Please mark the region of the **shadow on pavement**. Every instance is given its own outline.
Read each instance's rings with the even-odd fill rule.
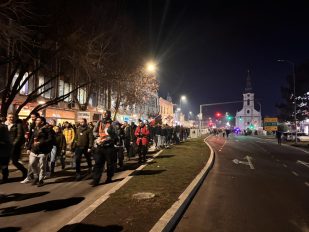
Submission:
[[[160,155],[155,158],[157,159],[170,158],[174,157],[176,155]]]
[[[14,193],[2,196],[0,199],[0,204],[5,203],[12,201],[21,201],[37,197],[40,197],[45,195],[49,193],[50,192],[35,192],[33,193]]]
[[[85,232],[83,231],[90,232],[119,232],[123,230],[123,227],[118,225],[99,226],[97,225],[88,224],[76,223],[78,224],[67,225],[65,226],[57,232]]]
[[[21,230],[21,228],[19,227],[6,227],[4,228],[0,228],[0,232],[16,232]]]
[[[0,212],[0,217],[4,217],[18,215],[33,213],[39,212],[42,211],[52,211],[61,209],[69,207],[78,204],[84,200],[86,198],[82,197],[74,197],[65,199],[57,200],[53,200],[40,203],[32,205],[21,207],[17,207],[17,206],[5,208],[0,209],[1,213]]]
[[[167,170],[138,170],[140,171],[135,171],[130,175],[132,176],[133,174],[133,176],[148,175],[154,175],[159,174],[166,171]]]

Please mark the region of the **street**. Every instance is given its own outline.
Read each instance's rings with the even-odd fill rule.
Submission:
[[[290,231],[309,231],[309,154],[303,151],[287,146],[281,146],[272,141],[246,136],[233,136],[227,139],[220,137],[213,136],[208,140],[210,145],[214,148],[216,155],[215,163],[213,168],[207,177],[193,200],[184,214],[175,231],[179,232],[184,231],[272,231]]]
[[[33,186],[30,184],[21,184],[18,182],[13,182],[1,185],[0,192],[6,194],[6,197],[0,199],[0,231],[38,231],[42,232],[47,231],[57,231],[67,224],[68,222],[116,185],[124,178],[130,174],[136,167],[136,161],[127,163],[127,170],[122,172],[116,173],[113,179],[113,183],[105,185],[101,184],[95,188],[89,185],[91,180],[86,177],[81,181],[75,182],[75,169],[67,168],[64,172],[57,172],[56,177],[46,180],[46,184],[42,187]],[[16,179],[21,174],[18,172],[13,172],[11,176]],[[106,179],[106,173],[104,173],[101,182]]]

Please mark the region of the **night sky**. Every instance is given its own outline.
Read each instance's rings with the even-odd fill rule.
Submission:
[[[275,104],[281,100],[280,86],[284,84],[287,75],[291,73],[291,67],[286,63],[278,63],[277,58],[290,60],[298,64],[308,61],[309,49],[309,8],[305,1],[279,1],[248,1],[244,2],[236,1],[159,0],[128,0],[126,9],[135,21],[138,29],[144,35],[147,42],[149,57],[154,57],[159,63],[159,69],[158,78],[160,82],[160,95],[164,97],[170,93],[175,103],[179,103],[180,94],[185,94],[188,99],[185,110],[198,113],[200,104],[217,102],[242,100],[248,68],[251,72],[252,83],[256,98],[262,102],[262,115],[276,115]],[[207,109],[208,114],[212,115],[214,111],[228,112],[234,114],[243,107],[239,104],[213,107]]]

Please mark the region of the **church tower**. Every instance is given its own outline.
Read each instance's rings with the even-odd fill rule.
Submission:
[[[236,127],[237,127],[242,130],[250,129],[253,130],[258,130],[261,126],[261,112],[258,112],[255,108],[255,102],[254,95],[251,82],[251,77],[249,69],[248,71],[246,81],[246,86],[243,95],[243,106],[242,110],[238,111],[236,115]]]

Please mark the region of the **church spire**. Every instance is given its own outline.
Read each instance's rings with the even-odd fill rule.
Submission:
[[[251,81],[250,70],[248,70],[248,72],[246,80],[246,84],[245,93],[249,93],[252,92],[252,86]]]

